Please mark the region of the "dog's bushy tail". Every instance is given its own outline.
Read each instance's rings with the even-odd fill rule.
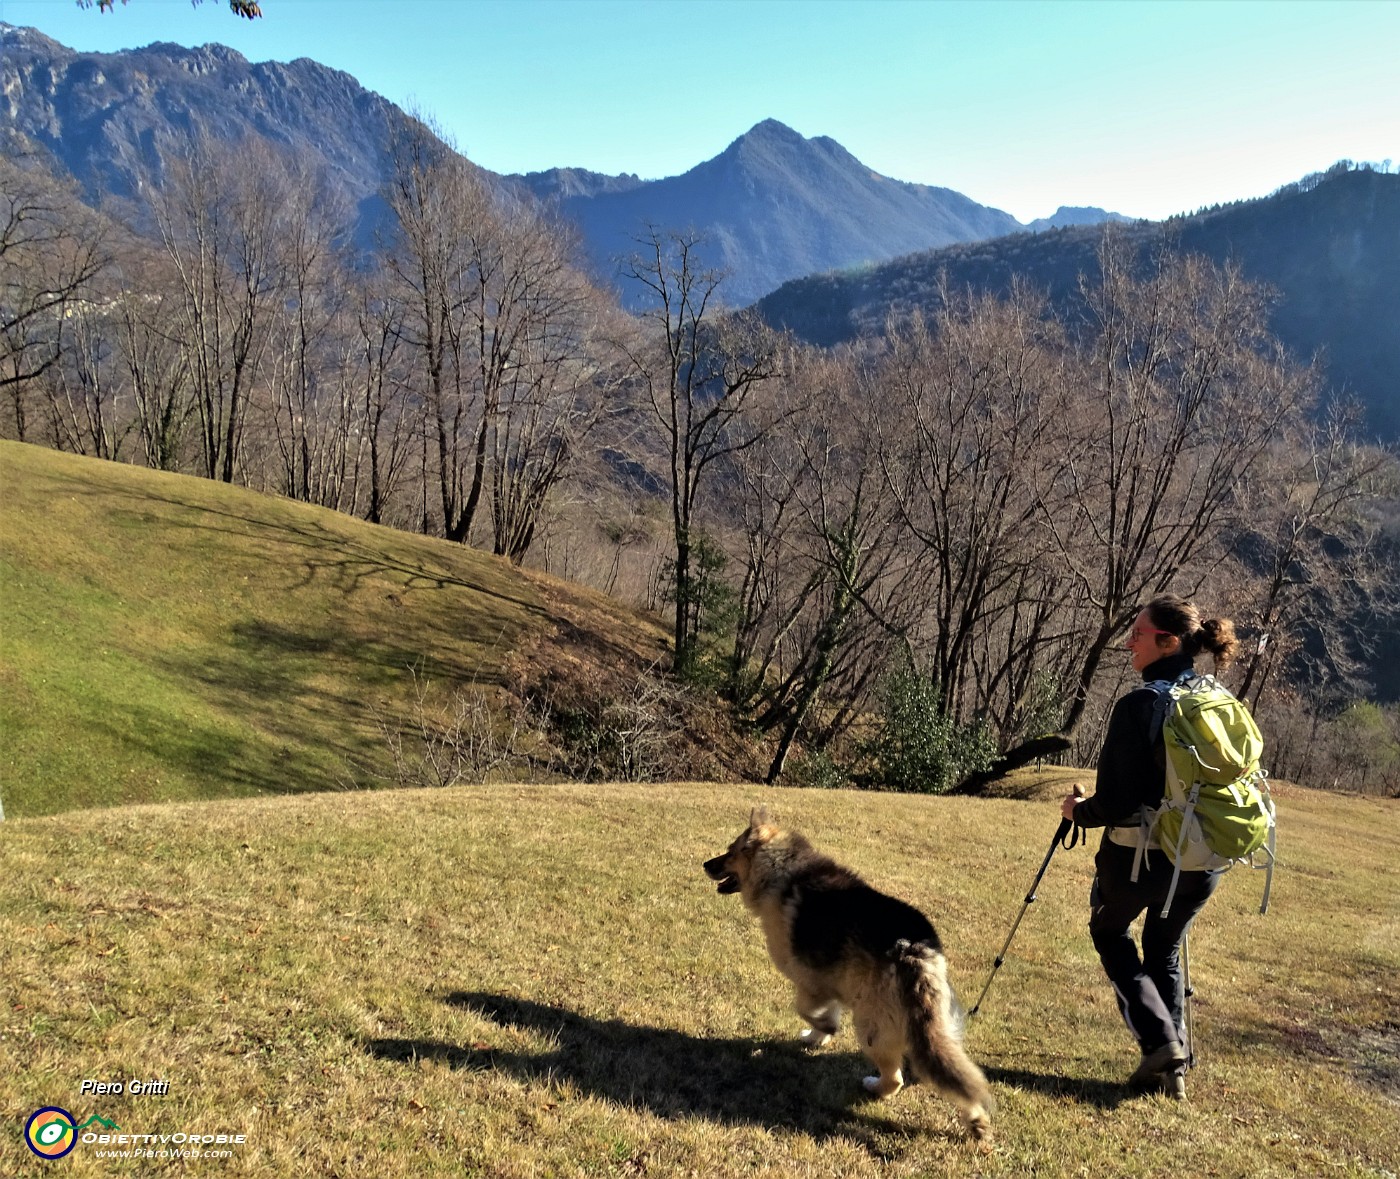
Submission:
[[[947,979],[946,960],[941,952],[926,943],[901,940],[895,944],[893,955],[897,979],[908,1021],[911,1064],[916,1075],[956,1102],[971,1136],[979,1141],[990,1136],[990,1117],[995,1107],[990,1088],[980,1068],[967,1056],[962,1044],[961,1011]]]

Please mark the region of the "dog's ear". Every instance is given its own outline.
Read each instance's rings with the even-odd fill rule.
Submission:
[[[748,834],[750,844],[763,844],[772,839],[777,833],[777,829],[772,823],[766,806],[759,805],[751,809]]]

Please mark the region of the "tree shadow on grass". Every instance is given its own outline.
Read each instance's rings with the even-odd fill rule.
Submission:
[[[1204,1051],[1244,1057],[1265,1052],[1275,1057],[1300,1062],[1310,1070],[1325,1070],[1348,1078],[1393,1100],[1400,1098],[1400,1021],[1384,1017],[1370,1024],[1345,1022],[1328,1012],[1299,1009],[1246,1018],[1232,1025],[1213,1025]],[[1364,959],[1352,959],[1348,964],[1359,978],[1374,978],[1379,989],[1390,967],[1382,961],[1369,962]]]
[[[873,1118],[861,1111],[877,1108],[859,1082],[868,1069],[863,1058],[848,1052],[809,1052],[796,1043],[751,1038],[711,1039],[668,1029],[586,1017],[567,1010],[504,995],[457,992],[444,997],[447,1004],[473,1013],[506,1030],[531,1032],[549,1039],[551,1049],[533,1052],[496,1048],[486,1039],[469,1047],[428,1040],[378,1039],[363,1042],[368,1054],[389,1061],[434,1060],[456,1070],[502,1071],[531,1084],[566,1084],[621,1106],[644,1110],[663,1119],[703,1118],[729,1126],[751,1125],[806,1134],[818,1140],[842,1137],[884,1160],[896,1157],[926,1111],[908,1103],[938,1100],[926,1091],[899,1095]],[[918,1128],[920,1132],[960,1139],[952,1106],[947,1107],[947,1129]]]
[[[226,644],[152,655],[150,663],[173,681],[186,685],[192,697],[205,707],[202,721],[152,709],[139,726],[124,725],[127,742],[194,777],[241,785],[259,793],[297,793],[400,780],[390,778],[389,743],[394,725],[413,726],[415,707],[410,675],[454,689],[497,690],[503,678],[501,659],[484,658],[476,665],[441,648],[426,653],[393,642],[393,636],[371,641],[333,632],[334,621],[300,627],[283,626],[273,621],[249,619],[231,623]],[[506,645],[500,633],[482,635],[482,646]]]
[[[421,534],[386,527],[383,544],[373,544],[338,529],[332,529],[314,516],[316,505],[260,497],[248,504],[246,511],[237,510],[238,500],[223,505],[213,502],[220,484],[198,480],[183,497],[156,485],[99,482],[97,474],[89,472],[81,476],[52,476],[66,485],[66,493],[107,500],[113,516],[168,530],[182,528],[205,533],[221,532],[243,538],[257,538],[283,547],[278,563],[291,589],[323,576],[347,593],[369,576],[397,575],[408,589],[459,588],[480,594],[535,616],[541,611],[532,591],[522,592],[522,584],[513,572],[505,576],[489,576],[490,564],[467,570],[443,557],[453,549],[446,545],[438,555],[419,546]],[[143,501],[176,510],[159,516],[138,510]],[[138,505],[124,511],[117,506],[119,496]],[[414,548],[410,556],[395,554],[405,544]],[[367,523],[345,515],[346,526]],[[230,489],[241,496],[243,488]]]

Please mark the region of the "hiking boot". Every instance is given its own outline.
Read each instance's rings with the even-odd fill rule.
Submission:
[[[1181,1043],[1171,1042],[1143,1055],[1138,1067],[1129,1079],[1128,1084],[1132,1090],[1144,1092],[1155,1092],[1163,1089],[1165,1077],[1179,1075],[1179,1070],[1187,1061],[1187,1054]],[[1182,1096],[1184,1096],[1184,1078],[1182,1084]]]
[[[1173,1072],[1160,1075],[1161,1087],[1161,1092],[1170,1099],[1180,1101],[1186,1099],[1186,1089],[1184,1073],[1178,1072]]]

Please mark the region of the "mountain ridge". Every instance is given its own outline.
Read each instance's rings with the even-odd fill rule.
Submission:
[[[1026,224],[1025,228],[1032,232],[1041,232],[1046,230],[1074,226],[1101,224],[1107,222],[1119,223],[1132,221],[1134,219],[1118,213],[1107,211],[1097,207],[1067,206],[1061,205],[1050,217],[1034,219]]]
[[[808,138],[772,118],[760,121],[715,156],[678,175],[588,194],[564,196],[559,202],[560,214],[578,224],[596,268],[615,277],[636,233],[649,224],[697,231],[709,242],[705,261],[729,273],[721,293],[731,305],[751,302],[789,278],[842,266],[863,264],[925,247],[979,239],[1021,229],[1012,215],[984,206],[953,190],[891,179],[869,169],[837,141],[826,136]]]
[[[139,198],[147,186],[160,185],[166,161],[192,129],[229,143],[250,135],[277,143],[323,169],[332,186],[354,211],[353,239],[366,248],[387,217],[380,193],[390,172],[388,142],[395,128],[414,116],[359,84],[352,75],[304,57],[288,62],[251,62],[242,53],[213,42],[192,48],[164,41],[112,54],[72,50],[37,30],[0,23],[0,137],[37,146],[80,184],[90,202]],[[747,304],[794,277],[854,265],[872,264],[913,251],[1020,231],[1017,219],[952,190],[882,176],[829,136],[806,137],[776,119],[767,117],[729,143],[723,151],[676,176],[645,180],[632,172],[612,176],[576,166],[508,176],[478,169],[496,190],[540,198],[578,227],[586,254],[605,281],[620,282],[619,260],[630,254],[649,224],[701,234],[703,260],[728,274],[719,294],[731,305]]]
[[[214,139],[235,143],[250,134],[265,139],[323,166],[334,189],[356,210],[356,237],[367,244],[383,213],[379,192],[387,173],[390,129],[410,117],[386,99],[360,86],[353,76],[305,57],[289,62],[251,62],[236,50],[214,43],[192,48],[164,41],[110,55],[71,50],[36,30],[0,24],[0,127],[11,141],[37,146],[80,185],[90,203],[138,199],[146,186],[160,184],[168,154],[179,151],[191,130],[201,131]]]

